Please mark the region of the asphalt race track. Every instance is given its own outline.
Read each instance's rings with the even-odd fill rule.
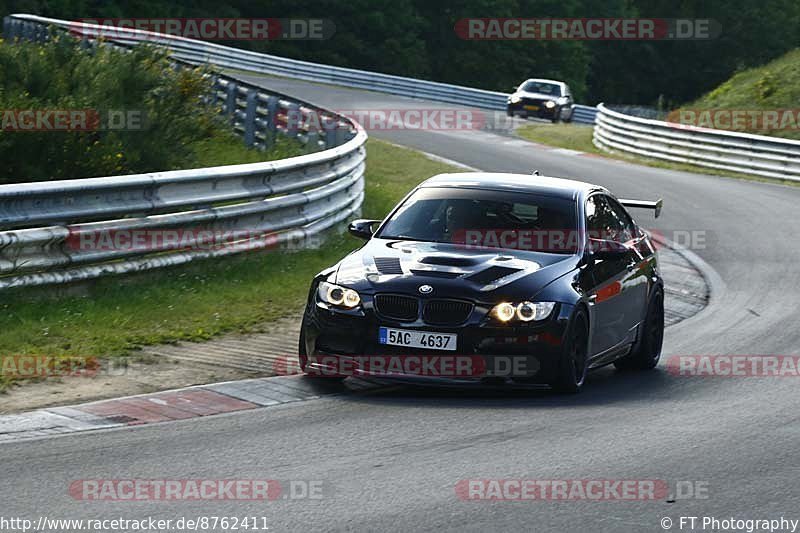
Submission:
[[[230,516],[264,516],[271,531],[351,530],[384,531],[484,531],[499,530],[558,531],[662,531],[661,519],[670,516],[675,531],[681,516],[753,519],[799,518],[800,397],[797,378],[687,378],[666,373],[663,361],[660,370],[642,375],[603,370],[592,375],[581,395],[467,393],[400,388],[369,394],[335,396],[210,418],[0,445],[3,478],[0,497],[5,516],[74,518]],[[800,355],[798,212],[800,189],[650,168],[538,147],[501,134],[478,131],[387,131],[370,131],[372,136],[423,150],[487,171],[532,172],[580,179],[605,185],[621,197],[664,198],[664,214],[655,222],[637,218],[669,236],[676,230],[703,231],[706,243],[694,249],[721,277],[710,306],[698,315],[667,330],[664,355]],[[67,493],[72,480],[87,479],[268,479],[322,481],[323,499],[265,502],[78,502]],[[460,479],[587,479],[692,481],[708,487],[708,498],[646,501],[461,501],[455,491]],[[383,109],[447,107],[440,104],[300,82],[253,78],[264,85],[336,109]]]

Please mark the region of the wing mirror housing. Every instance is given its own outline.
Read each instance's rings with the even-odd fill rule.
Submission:
[[[362,239],[369,240],[374,233],[374,226],[382,222],[378,220],[362,219],[358,219],[351,222],[348,227],[348,232],[354,236]]]

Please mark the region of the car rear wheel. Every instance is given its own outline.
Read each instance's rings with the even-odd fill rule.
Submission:
[[[559,362],[557,378],[550,384],[556,391],[564,393],[578,393],[584,385],[588,369],[588,320],[584,311],[580,308],[573,318],[567,334],[567,339]]]
[[[649,370],[656,367],[660,359],[662,350],[664,331],[664,297],[662,289],[657,289],[650,301],[640,340],[634,347],[630,354],[614,363],[617,368],[623,370]]]

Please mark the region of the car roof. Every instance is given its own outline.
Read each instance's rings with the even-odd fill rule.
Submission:
[[[550,196],[571,199],[587,195],[594,191],[609,192],[602,187],[588,183],[574,180],[530,174],[471,172],[449,173],[436,175],[421,183],[419,187],[453,187],[535,193]]]
[[[521,84],[524,84],[530,82],[543,82],[555,84],[560,85],[566,85],[566,83],[562,81],[548,79],[540,78],[531,78],[526,80]]]

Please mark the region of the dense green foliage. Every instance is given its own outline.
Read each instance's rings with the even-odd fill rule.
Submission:
[[[216,119],[216,110],[201,106],[200,97],[208,92],[208,82],[202,78],[202,72],[188,69],[177,71],[170,69],[161,53],[149,47],[138,47],[130,54],[105,47],[87,50],[76,47],[71,39],[63,38],[44,46],[28,43],[0,45],[0,108],[15,117],[19,111],[38,110],[87,110],[90,117],[101,116],[104,123],[110,111],[137,118],[119,129],[90,126],[79,131],[16,131],[3,115],[8,131],[0,131],[0,157],[4,162],[0,175],[0,183],[113,175],[267,160],[267,155],[247,150],[226,124]]]
[[[765,63],[800,45],[800,3],[795,0],[461,0],[457,2],[422,0],[276,0],[255,3],[244,0],[173,2],[165,0],[0,0],[0,12],[27,12],[63,18],[80,17],[309,17],[332,19],[337,33],[328,41],[304,41],[238,42],[229,44],[302,59],[505,91],[527,77],[552,77],[569,82],[580,101],[654,105],[660,99],[669,108],[697,98],[739,71]],[[459,39],[454,32],[455,21],[466,17],[634,17],[709,18],[718,21],[722,29],[720,38],[704,41],[468,41]]]

